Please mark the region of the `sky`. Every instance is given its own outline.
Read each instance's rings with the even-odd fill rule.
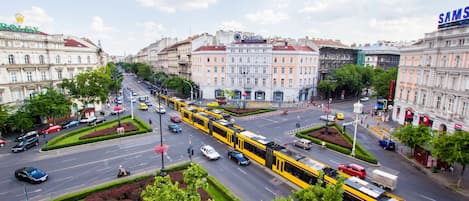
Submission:
[[[78,1],[58,0],[16,0],[4,5],[0,17],[0,22],[7,23],[15,23],[15,13],[22,13],[25,17],[23,25],[38,26],[40,31],[50,34],[62,34],[88,38],[95,42],[100,41],[104,51],[110,54],[123,56],[136,53],[144,47],[164,37],[177,37],[179,41],[192,35],[203,33],[215,34],[218,29],[254,32],[265,37],[271,37],[276,36],[294,38],[312,37],[317,38],[337,39],[348,45],[355,43],[374,43],[378,40],[399,41],[409,41],[423,38],[424,34],[436,30],[439,13],[469,6],[468,1],[456,0],[443,1],[413,0],[238,0],[234,1],[230,0],[82,0]]]

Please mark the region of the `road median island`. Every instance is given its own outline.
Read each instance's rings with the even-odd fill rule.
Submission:
[[[349,145],[353,143],[353,138],[348,133],[343,130],[343,128],[336,123],[329,125],[330,134],[320,134],[324,129],[324,125],[319,125],[311,128],[305,129],[300,131],[295,134],[297,137],[307,139],[320,146],[323,141],[327,142],[325,143],[326,147],[333,150],[347,155],[351,155],[351,148]],[[372,164],[378,164],[377,159],[370,153],[357,141],[356,146],[355,158]],[[319,133],[319,135],[314,135],[317,134]],[[334,140],[339,139],[341,140]]]
[[[102,132],[100,131],[115,127],[118,125],[118,120],[107,121],[101,124],[86,127],[65,133],[61,135],[56,137],[51,140],[40,149],[43,151],[47,151],[67,147],[85,144],[118,138],[123,137],[151,132],[152,130],[150,126],[138,118],[131,119],[129,115],[121,118],[121,124],[127,125],[133,128],[132,131],[126,132],[123,134],[117,134],[117,131],[113,132]]]
[[[159,170],[152,173],[121,179],[107,183],[98,185],[93,187],[52,199],[52,201],[60,201],[91,200],[98,198],[106,198],[110,200],[137,200],[141,199],[141,194],[142,190],[146,189],[147,185],[152,185],[155,180],[155,176],[160,174]],[[206,181],[208,185],[204,188],[198,190],[199,194],[203,200],[211,199],[219,201],[239,201],[240,199],[235,196],[225,187],[212,176],[207,176]],[[182,172],[190,167],[194,163],[185,162],[167,168],[166,170],[172,182],[178,182],[180,188],[184,188],[186,185],[181,177],[183,177]]]

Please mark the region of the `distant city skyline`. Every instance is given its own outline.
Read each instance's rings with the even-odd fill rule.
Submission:
[[[217,30],[234,30],[254,32],[265,37],[272,37],[276,36],[296,39],[306,37],[322,38],[339,40],[348,45],[355,43],[373,43],[379,40],[400,41],[408,41],[423,38],[423,34],[437,29],[440,13],[467,6],[464,2],[458,1],[390,0],[385,1],[365,0],[312,0],[304,1],[282,0],[237,1],[217,0],[144,0],[95,1],[85,0],[78,2],[70,2],[54,0],[22,0],[9,4],[7,9],[0,14],[0,23],[16,23],[14,14],[19,13],[24,15],[24,25],[37,26],[40,31],[50,34],[63,34],[89,38],[96,43],[100,41],[105,51],[112,55],[136,54],[140,49],[164,37],[176,37],[181,40],[189,36],[206,32],[214,35]]]

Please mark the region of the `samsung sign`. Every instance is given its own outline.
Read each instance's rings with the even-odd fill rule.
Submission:
[[[443,28],[455,26],[460,25],[469,24],[469,6],[465,6],[467,7],[457,9],[443,13],[439,13],[438,25],[438,29]]]

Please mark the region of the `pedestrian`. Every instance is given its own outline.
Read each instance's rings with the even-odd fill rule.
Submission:
[[[149,121],[150,127],[152,124],[152,120],[150,118]]]

